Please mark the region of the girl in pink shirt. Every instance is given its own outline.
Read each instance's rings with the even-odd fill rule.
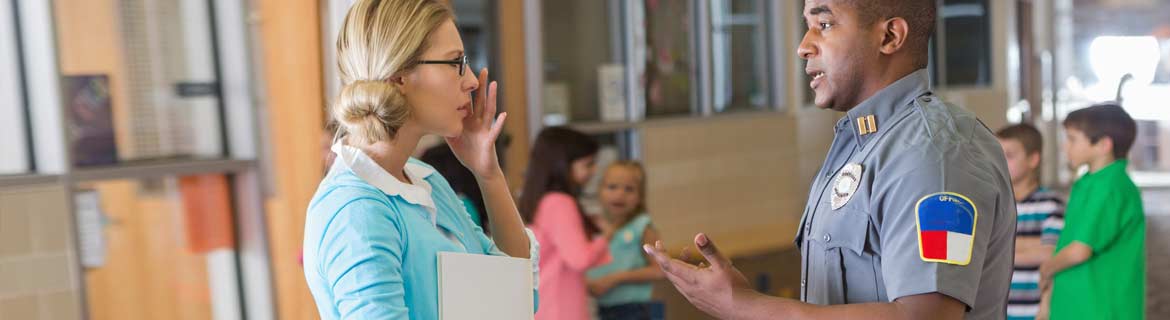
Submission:
[[[581,210],[576,198],[585,182],[589,180],[594,170],[594,158],[599,148],[596,142],[584,134],[562,127],[552,127],[542,130],[534,142],[524,187],[519,203],[519,210],[524,220],[534,232],[540,246],[539,304],[535,319],[576,320],[587,320],[590,316],[588,307],[585,271],[594,266],[606,263],[610,260],[608,249],[608,234],[604,234]]]

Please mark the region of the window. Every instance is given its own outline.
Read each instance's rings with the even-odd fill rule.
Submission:
[[[1165,22],[1170,20],[1170,11],[1163,10],[1166,1],[1156,1],[1122,6],[1095,1],[1076,1],[1070,10],[1057,12],[1054,19],[1060,32],[1056,38],[1054,83],[1060,87],[1056,93],[1056,114],[1061,120],[1068,112],[1102,102],[1119,100],[1121,105],[1138,123],[1137,134],[1129,155],[1130,166],[1139,185],[1148,184],[1165,185],[1170,182],[1164,173],[1170,169],[1170,114],[1166,108],[1166,101],[1170,100],[1170,31]],[[1072,179],[1066,172],[1063,178]]]
[[[810,108],[815,107],[815,92],[811,89],[810,84],[813,78],[805,72],[805,68],[807,65],[807,61],[802,58],[798,57],[800,62],[798,66],[799,70],[795,70],[800,74],[802,93],[800,107],[805,107]],[[804,35],[810,30],[807,22],[803,17],[797,22],[800,32],[798,38],[794,40],[797,49],[803,40]],[[803,3],[798,3],[798,10],[803,10]]]
[[[630,26],[645,25],[644,34],[633,33],[635,46],[633,56],[643,58],[636,61],[637,74],[640,78],[634,80],[642,84],[641,97],[644,101],[646,117],[681,115],[691,114],[696,110],[697,92],[692,84],[695,79],[693,49],[694,19],[690,1],[682,0],[643,0],[642,14],[634,14]]]
[[[494,10],[488,10],[496,5],[494,0],[452,0],[451,4],[457,15],[457,26],[462,37],[471,68],[476,72],[485,67],[493,71],[498,70],[492,60],[496,57],[492,44],[496,42]]]
[[[711,24],[711,39],[712,95],[714,112],[723,112],[737,110],[763,110],[769,108],[769,61],[774,60],[769,58],[766,23],[764,18],[765,8],[763,0],[715,0],[710,2]]]
[[[570,1],[544,0],[542,4],[543,55],[544,59],[543,108],[543,125],[559,125],[568,122],[589,122],[626,120],[625,89],[623,80],[625,73],[621,60],[620,50],[622,37],[619,29],[612,26],[622,24],[621,16],[610,13],[620,9],[620,2],[608,1]],[[604,86],[600,83],[618,81],[617,86]],[[616,99],[602,99],[603,95],[616,96]]]
[[[934,82],[948,86],[989,86],[992,80],[991,69],[990,9],[987,0],[944,0],[939,10],[940,27],[932,44],[936,62],[941,57],[942,65],[935,68]]]
[[[24,81],[23,76],[22,49],[14,6],[9,3],[0,3],[0,150],[5,156],[0,158],[0,174],[18,174],[25,173],[31,170],[31,158],[27,138],[26,119],[26,105]]]

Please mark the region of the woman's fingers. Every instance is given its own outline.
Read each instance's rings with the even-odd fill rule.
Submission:
[[[480,70],[478,77],[478,81],[479,85],[477,90],[476,97],[471,116],[473,117],[477,117],[481,116],[486,105],[487,93],[489,90],[487,81],[489,73],[487,67]]]
[[[489,139],[493,144],[498,138],[502,130],[505,121],[507,117],[507,113],[505,112],[500,114],[496,117],[496,121],[492,125],[490,132]]]
[[[488,123],[496,116],[497,106],[496,101],[498,86],[497,82],[493,81],[488,85],[486,92],[487,96],[484,100],[484,107],[481,115],[483,120]],[[484,72],[486,75],[487,71],[485,68]]]

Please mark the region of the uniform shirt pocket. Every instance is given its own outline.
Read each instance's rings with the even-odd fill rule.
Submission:
[[[815,241],[821,242],[824,251],[825,283],[830,294],[829,303],[834,304],[873,302],[880,301],[879,263],[874,253],[867,244],[871,226],[868,215],[861,211],[843,210],[830,213],[833,221],[825,226],[821,235],[812,235]]]

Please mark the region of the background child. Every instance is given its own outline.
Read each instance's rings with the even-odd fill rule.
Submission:
[[[1039,287],[1039,266],[1052,256],[1063,222],[1064,203],[1058,195],[1041,186],[1039,181],[1042,149],[1042,136],[1036,128],[1027,124],[1018,124],[1004,128],[996,133],[1005,154],[1015,197],[1017,204],[1017,226],[1016,231],[1014,268],[1008,300],[1007,319],[1034,319],[1038,313],[1042,292]]]
[[[562,127],[549,127],[539,133],[533,145],[525,183],[519,202],[519,211],[526,224],[533,230],[540,245],[539,306],[535,319],[578,320],[589,320],[588,298],[584,274],[590,267],[609,261],[608,246],[609,235],[603,232],[583,213],[577,200],[582,187],[594,173],[594,158],[599,149],[598,144],[587,135]]]
[[[447,145],[440,144],[426,150],[419,159],[435,168],[442,176],[446,178],[452,188],[462,202],[473,222],[478,226],[483,229],[486,234],[490,235],[490,224],[487,220],[487,214],[482,192],[472,172],[466,169]]]
[[[651,311],[652,281],[662,279],[663,275],[656,262],[648,257],[642,249],[643,244],[651,244],[659,239],[659,235],[652,226],[650,217],[645,209],[645,196],[646,174],[641,164],[631,161],[619,161],[610,165],[606,170],[600,185],[599,198],[606,216],[614,231],[609,242],[609,249],[614,261],[610,263],[593,269],[588,272],[590,293],[597,297],[600,318],[604,320],[629,319],[651,319]]]
[[[1065,217],[1066,223],[1056,247],[1057,254],[1041,266],[1042,286],[1051,290],[1051,319],[1142,319],[1145,311],[1145,220],[1140,192],[1127,173],[1127,155],[1136,135],[1136,123],[1119,105],[1109,103],[1097,105],[1070,113],[1064,122],[1066,133],[1066,152],[1069,162],[1074,168],[1087,165],[1090,171],[1073,185]]]

